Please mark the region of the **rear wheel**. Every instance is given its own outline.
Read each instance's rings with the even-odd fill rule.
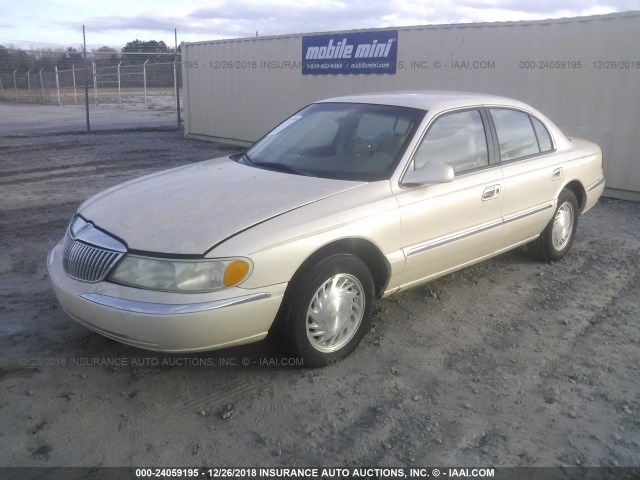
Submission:
[[[535,240],[529,244],[529,252],[535,257],[547,261],[555,261],[559,260],[565,256],[572,244],[576,234],[579,211],[578,208],[578,203],[574,193],[569,190],[563,189],[559,196],[556,210],[553,217],[540,236]]]
[[[329,365],[351,353],[361,340],[369,325],[373,310],[374,296],[374,281],[371,273],[365,264],[356,256],[349,254],[336,254],[321,260],[306,271],[295,284],[288,305],[284,332],[291,351],[296,356],[303,359],[304,365],[308,367],[319,367]]]

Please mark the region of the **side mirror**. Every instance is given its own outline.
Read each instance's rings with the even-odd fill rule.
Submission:
[[[454,177],[454,172],[451,166],[437,161],[429,161],[418,169],[412,170],[408,170],[404,176],[401,183],[404,185],[421,185],[447,183],[453,181]]]

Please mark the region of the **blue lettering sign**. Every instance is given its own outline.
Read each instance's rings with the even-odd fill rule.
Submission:
[[[396,74],[398,39],[398,30],[388,31],[348,33],[339,33],[327,35],[304,36],[302,42],[302,75],[330,74]]]

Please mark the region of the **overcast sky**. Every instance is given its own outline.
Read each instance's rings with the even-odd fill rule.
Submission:
[[[127,42],[134,40],[162,40],[173,46],[173,29],[178,28],[178,41],[196,41],[253,36],[258,32],[260,36],[294,33],[305,33],[349,29],[391,27],[414,25],[471,22],[530,20],[602,14],[640,9],[640,0],[464,0],[460,1],[436,0],[415,4],[400,0],[282,0],[267,2],[246,0],[103,0],[99,2],[88,0],[22,0],[3,2],[0,6],[0,45],[37,49],[47,47],[78,47],[82,40],[82,23],[87,26],[87,45],[92,49],[105,45],[120,48]]]

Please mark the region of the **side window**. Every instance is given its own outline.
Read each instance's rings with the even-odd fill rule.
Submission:
[[[534,117],[530,117],[533,124],[540,148],[540,152],[545,152],[552,151],[553,147],[549,133],[545,126],[538,119]]]
[[[492,108],[490,111],[497,133],[500,152],[500,158],[503,162],[534,154],[540,153],[540,149],[535,131],[529,116],[527,113],[509,109]]]
[[[461,172],[488,165],[488,152],[484,127],[480,113],[476,110],[466,110],[459,112],[449,113],[437,118],[430,127],[414,157],[414,168],[418,169],[429,161],[438,161],[450,165],[456,173]]]

